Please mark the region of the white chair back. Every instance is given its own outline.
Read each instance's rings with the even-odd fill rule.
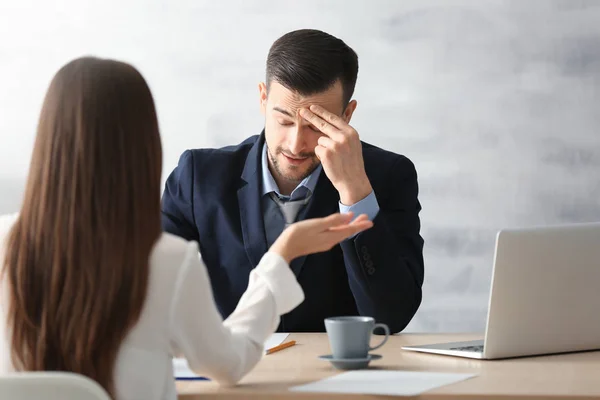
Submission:
[[[96,382],[84,376],[78,374],[62,372],[20,372],[2,376],[0,376],[0,399],[41,400],[111,400],[106,391]]]

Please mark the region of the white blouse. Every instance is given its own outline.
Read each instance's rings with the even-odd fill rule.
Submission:
[[[150,257],[150,275],[146,301],[140,318],[123,343],[118,355],[115,372],[115,379],[117,399],[177,399],[173,374],[172,357],[185,357],[193,371],[226,385],[234,384],[253,368],[264,354],[263,343],[276,330],[281,315],[290,311],[303,301],[304,294],[289,266],[278,254],[266,253],[258,265],[250,274],[248,287],[234,311],[224,322],[215,305],[207,269],[199,255],[198,244],[164,233],[157,242]],[[5,282],[0,283],[0,374],[10,373],[14,368],[10,360],[10,334],[6,326],[7,297]],[[6,235],[16,216],[9,219],[0,219],[0,264],[4,262],[4,246]]]

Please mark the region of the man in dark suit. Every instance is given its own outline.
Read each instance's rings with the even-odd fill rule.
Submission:
[[[262,133],[247,139],[239,145],[216,149],[197,149],[184,152],[177,166],[167,180],[163,198],[163,227],[165,231],[198,242],[211,279],[215,300],[224,319],[233,311],[247,286],[249,273],[285,227],[295,221],[342,212],[367,215],[374,223],[374,227],[351,238],[329,251],[295,259],[290,265],[305,292],[305,302],[282,318],[278,331],[324,331],[324,318],[343,315],[365,315],[387,324],[393,332],[399,332],[409,323],[420,305],[424,272],[420,228],[417,174],[411,161],[407,158],[362,142],[357,132],[349,123],[357,105],[352,98],[358,71],[357,54],[342,41],[321,31],[301,30],[285,34],[273,44],[268,55],[266,82],[259,85],[260,103],[265,119],[265,127]]]

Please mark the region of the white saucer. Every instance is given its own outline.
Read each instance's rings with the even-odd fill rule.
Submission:
[[[333,358],[333,355],[323,355],[318,357],[321,359],[326,360],[330,362],[335,368],[343,370],[359,369],[366,368],[371,360],[377,360],[382,358],[382,356],[377,354],[370,354],[365,358],[349,359]]]

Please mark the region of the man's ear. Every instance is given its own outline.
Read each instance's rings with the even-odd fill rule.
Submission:
[[[259,92],[260,109],[262,114],[265,115],[266,113],[267,95],[268,97],[266,84],[264,82],[260,82],[258,86]]]
[[[352,99],[344,111],[342,116],[344,120],[346,123],[350,123],[353,114],[356,109],[357,105],[357,101]]]

